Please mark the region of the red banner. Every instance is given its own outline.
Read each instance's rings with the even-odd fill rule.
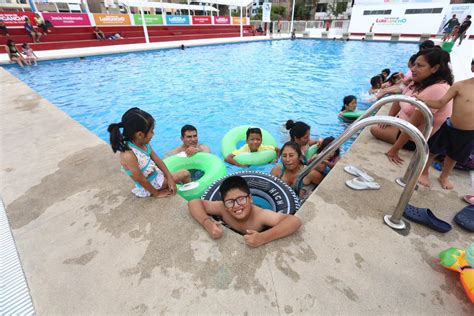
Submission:
[[[30,12],[0,12],[0,17],[4,22],[6,26],[23,26],[25,22],[24,21],[25,17],[28,17],[31,23],[34,25],[36,24],[34,20],[34,13]]]
[[[49,21],[55,26],[89,26],[91,25],[88,14],[76,13],[42,13],[44,19]]]
[[[192,24],[212,24],[212,21],[210,16],[192,16]]]

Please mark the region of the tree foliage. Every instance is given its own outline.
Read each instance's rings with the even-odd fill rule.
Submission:
[[[287,12],[286,7],[278,5],[272,5],[271,12],[271,20],[274,21],[278,20],[279,18],[283,19],[287,17]],[[256,13],[252,18],[251,16],[251,20],[262,20],[263,10],[262,8],[258,8]]]
[[[347,9],[347,2],[339,2],[339,0],[332,0],[332,3],[329,3],[328,6],[328,12],[332,15],[337,18],[339,15],[344,13]]]

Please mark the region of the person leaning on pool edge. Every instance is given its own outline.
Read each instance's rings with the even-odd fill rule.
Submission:
[[[174,149],[165,154],[165,158],[166,157],[183,152],[189,157],[193,155],[198,152],[205,152],[210,153],[210,147],[204,144],[199,144],[198,139],[197,130],[194,126],[190,125],[184,125],[181,129],[181,136],[182,144]]]
[[[222,201],[209,201],[197,199],[193,200],[188,203],[188,208],[191,215],[208,233],[214,239],[219,239],[223,236],[224,232],[221,225],[224,221],[231,229],[243,235],[246,244],[252,248],[260,246],[274,240],[288,236],[297,231],[302,224],[300,219],[296,216],[283,214],[260,208],[252,203],[252,196],[248,185],[244,178],[237,176],[231,176],[223,181],[219,189]],[[221,217],[223,221],[216,221],[209,215]]]

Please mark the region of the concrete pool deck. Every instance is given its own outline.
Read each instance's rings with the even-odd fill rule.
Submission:
[[[6,71],[0,68],[0,190],[37,314],[144,314],[171,313],[194,314],[200,313],[227,314],[360,314],[364,313],[439,314],[472,315],[474,311],[462,289],[458,274],[441,268],[437,263],[438,252],[450,247],[466,248],[472,240],[472,234],[461,230],[451,219],[465,204],[460,197],[473,191],[469,173],[456,171],[453,177],[456,187],[453,191],[442,190],[435,179],[437,172],[432,172],[433,189],[420,188],[411,199],[411,204],[431,208],[435,214],[454,225],[452,230],[444,235],[412,222],[403,234],[392,230],[382,222],[383,214],[391,214],[402,190],[393,180],[404,173],[404,168],[391,165],[384,155],[389,145],[375,140],[366,132],[362,133],[349,151],[297,214],[305,223],[296,235],[250,250],[239,235],[227,230],[223,239],[214,242],[188,214],[185,201],[179,197],[167,199],[136,199],[130,193],[132,182],[119,171],[117,160],[108,145]],[[364,167],[383,187],[378,191],[352,191],[343,184],[350,176],[341,170],[348,163]],[[408,161],[408,152],[402,155]]]

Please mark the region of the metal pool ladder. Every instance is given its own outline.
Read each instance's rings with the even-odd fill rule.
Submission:
[[[376,117],[361,118],[352,124],[336,139],[321,152],[298,176],[296,181],[297,185],[297,192],[301,189],[304,177],[318,164],[326,159],[338,148],[354,134],[365,127],[381,123],[394,126],[400,129],[411,137],[416,146],[416,151],[410,162],[409,167],[407,171],[408,177],[403,191],[392,215],[385,215],[384,218],[385,223],[392,228],[400,230],[405,229],[406,225],[401,218],[406,207],[413,193],[418,179],[422,172],[428,158],[428,146],[424,136],[417,128],[410,123],[395,117],[383,116],[374,116]],[[366,113],[372,113],[370,111],[376,105],[380,107],[381,103],[372,106]],[[391,102],[391,100],[385,101],[382,105],[387,102]]]
[[[390,103],[395,102],[404,102],[409,103],[413,105],[418,108],[422,114],[424,118],[425,125],[423,131],[423,133],[425,140],[428,140],[433,128],[433,115],[425,103],[415,98],[407,96],[401,95],[393,95],[381,99],[377,101],[362,114],[354,123],[358,122],[372,115],[376,111],[377,111],[383,106]],[[403,177],[400,177],[395,180],[396,183],[403,187],[404,187],[408,180],[409,176],[414,168],[414,164],[417,160],[412,159]]]

